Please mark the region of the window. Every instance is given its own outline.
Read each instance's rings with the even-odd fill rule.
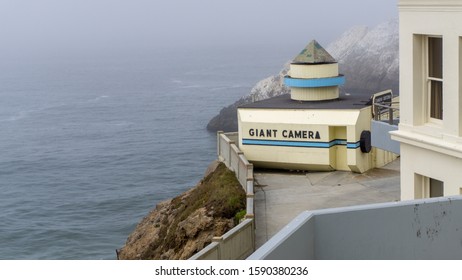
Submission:
[[[428,177],[418,174],[413,174],[415,175],[415,179],[414,198],[417,199],[425,198],[440,197],[444,196],[444,182],[433,178]]]
[[[443,120],[443,45],[442,38],[438,37],[428,37],[427,46],[428,53],[427,60],[427,81],[429,100],[429,117],[432,119]]]
[[[444,196],[444,183],[441,181],[431,178],[429,178],[429,185],[430,191],[429,189],[430,197],[440,197]]]

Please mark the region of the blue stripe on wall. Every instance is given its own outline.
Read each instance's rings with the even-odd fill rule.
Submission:
[[[339,145],[348,147],[346,149],[357,149],[360,145],[359,141],[354,143],[348,142],[344,139],[336,139],[329,142],[325,142],[303,141],[295,141],[273,140],[266,140],[246,139],[242,139],[242,145],[251,145],[274,146],[296,147],[313,148],[328,148]]]
[[[360,147],[360,143],[359,141],[355,143],[347,143],[347,148],[350,149],[356,149]]]
[[[342,75],[336,77],[320,78],[308,79],[292,78],[289,76],[284,77],[284,81],[285,85],[291,87],[310,88],[323,87],[334,86],[343,85],[345,82],[345,77]]]

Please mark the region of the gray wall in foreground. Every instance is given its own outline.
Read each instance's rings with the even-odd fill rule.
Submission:
[[[297,256],[297,259],[314,259],[314,247],[315,249],[314,240],[315,235],[314,230],[314,220],[309,212],[305,212],[296,218],[279,232],[277,235],[282,238],[275,240],[276,243],[269,242],[274,239],[272,239],[266,243],[258,250],[248,258],[256,260],[263,259],[267,260],[288,259],[293,259],[293,256]]]
[[[248,258],[253,259],[462,259],[462,197],[452,197],[379,204],[322,210],[302,213],[299,217]],[[312,250],[314,245],[314,254]]]

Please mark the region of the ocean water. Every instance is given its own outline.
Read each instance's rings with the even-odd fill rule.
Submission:
[[[206,131],[205,125],[222,108],[248,93],[257,81],[269,75],[277,73],[288,58],[287,54],[273,49],[236,47],[228,49],[222,48],[183,49],[81,53],[19,56],[1,60],[0,69],[0,259],[115,259],[115,249],[122,247],[130,233],[136,225],[158,202],[175,196],[195,185],[201,178],[208,164],[216,158],[215,134]]]

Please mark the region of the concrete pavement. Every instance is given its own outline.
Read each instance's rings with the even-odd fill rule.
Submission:
[[[305,210],[311,210],[396,201],[400,200],[400,186],[399,159],[383,167],[371,170],[363,174],[340,171],[326,172],[304,172],[296,173],[292,172],[255,170],[254,174],[255,182],[255,196],[256,232],[256,247],[260,247],[300,213]]]

